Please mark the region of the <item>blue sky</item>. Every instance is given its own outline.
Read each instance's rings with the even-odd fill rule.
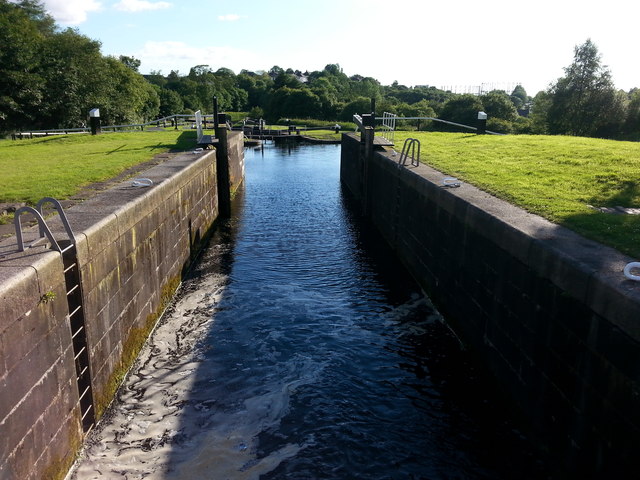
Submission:
[[[640,16],[640,2],[633,0],[520,0],[392,0],[342,0],[330,1],[286,0],[44,0],[44,4],[60,25],[77,28],[81,33],[101,42],[103,55],[131,55],[141,60],[141,73],[160,70],[164,75],[175,69],[186,75],[192,66],[204,64],[214,69],[226,67],[237,73],[243,68],[250,70],[267,70],[275,65],[306,71],[319,70],[329,63],[339,63],[346,75],[372,76],[387,86],[395,80],[404,85],[467,86],[487,84],[503,89],[520,82],[531,96],[563,75],[563,68],[571,63],[575,46],[590,38],[599,48],[603,63],[610,68],[616,87],[627,90],[640,85],[638,20]]]

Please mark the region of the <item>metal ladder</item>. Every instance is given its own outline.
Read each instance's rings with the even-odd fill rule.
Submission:
[[[398,161],[398,167],[397,174],[395,177],[396,186],[395,187],[396,192],[394,209],[393,214],[393,244],[394,248],[398,248],[399,238],[398,232],[400,227],[401,201],[402,197],[402,191],[400,178],[401,172],[401,167],[406,166],[407,159],[411,153],[411,166],[419,166],[420,148],[420,141],[414,138],[407,138],[404,143],[402,151]]]
[[[404,143],[402,151],[400,157],[398,161],[398,166],[405,166],[408,156],[411,151],[411,166],[419,166],[420,148],[420,140],[413,138],[407,138]],[[416,145],[417,147],[417,156],[416,153]]]
[[[79,401],[83,430],[85,432],[89,431],[95,423],[95,413],[93,403],[89,357],[83,303],[82,287],[78,262],[75,237],[62,206],[58,200],[50,197],[44,197],[37,204],[36,208],[26,206],[19,208],[15,213],[14,222],[19,252],[25,251],[21,221],[21,215],[27,212],[32,214],[38,222],[39,228],[39,238],[26,248],[28,248],[41,244],[45,235],[52,248],[60,253],[63,262],[66,296],[69,314],[68,316],[73,347],[76,378],[79,394]],[[54,237],[43,216],[43,206],[47,203],[51,203],[57,211],[65,229],[68,239],[58,242]]]

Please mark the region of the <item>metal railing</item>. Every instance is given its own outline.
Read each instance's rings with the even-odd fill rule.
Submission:
[[[429,120],[438,122],[467,129],[477,131],[477,127],[470,126],[437,118],[431,117],[396,117],[395,119],[396,121],[413,120]],[[504,135],[506,134],[486,130],[486,134],[499,135]],[[376,120],[380,120],[384,121],[386,117],[376,117]]]
[[[100,127],[102,131],[109,130],[115,131],[120,130],[128,130],[139,129],[144,130],[145,127],[156,127],[160,128],[173,127],[176,129],[180,126],[189,125],[194,126],[196,122],[195,114],[177,114],[143,123],[116,125],[109,125]],[[12,133],[12,140],[27,138],[32,138],[40,136],[75,134],[86,134],[91,132],[90,127],[81,127],[77,128],[53,129],[34,130]],[[202,120],[205,128],[208,121],[213,125],[214,114],[202,114]]]
[[[380,130],[380,136],[386,139],[389,143],[394,143],[395,137],[395,132],[397,115],[389,112],[384,112],[383,114],[381,127]]]

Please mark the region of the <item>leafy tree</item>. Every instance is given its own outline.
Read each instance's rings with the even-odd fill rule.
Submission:
[[[484,109],[479,97],[469,94],[465,94],[449,99],[444,105],[440,115],[440,119],[471,126],[475,126],[477,122],[477,113]]]
[[[273,79],[274,79],[279,75],[285,73],[286,73],[285,70],[280,67],[276,65],[277,66],[273,66],[268,72],[268,75]]]
[[[42,1],[38,0],[20,0],[9,2],[15,4],[35,25],[38,30],[44,35],[50,35],[54,33],[56,29],[55,20],[47,13]],[[2,0],[0,3],[7,3],[6,0]]]
[[[339,119],[345,121],[353,121],[353,114],[359,114],[370,113],[371,107],[371,103],[370,98],[359,97],[345,104],[339,116]]]
[[[43,105],[39,113],[39,121],[35,124],[41,128],[54,128],[77,127],[84,121],[90,108],[103,107],[107,103],[105,93],[110,82],[109,71],[100,52],[100,43],[80,34],[75,30],[69,28],[48,38],[43,48],[43,58],[41,63],[42,75],[46,82]],[[101,111],[101,117],[107,112]]]
[[[160,103],[159,110],[159,114],[164,117],[182,113],[184,109],[184,103],[180,95],[175,91],[165,88],[158,87],[157,93],[158,92]]]
[[[35,117],[43,99],[44,80],[40,74],[40,63],[42,46],[46,39],[45,34],[50,33],[49,20],[44,11],[36,2],[22,2],[27,6],[23,8],[6,0],[0,0],[0,131],[4,132],[28,126]]]
[[[103,57],[100,51],[100,43],[82,35],[75,29],[58,30],[52,18],[47,14],[41,2],[33,0],[14,2],[0,0],[0,120],[0,128],[5,132],[20,128],[63,128],[80,126],[86,118],[89,108],[100,108],[104,123],[137,121],[151,118],[158,114],[159,98],[153,86],[134,70],[139,64],[132,57],[122,57],[123,62],[112,57]]]
[[[247,116],[253,119],[259,119],[264,118],[264,111],[262,108],[258,107],[252,107],[249,111]]]
[[[160,100],[155,88],[140,75],[130,69],[114,57],[107,57],[102,59],[103,63],[103,83],[101,91],[101,100],[99,104],[102,120],[108,124],[123,124],[144,122],[157,117],[159,110]]]
[[[532,107],[529,116],[531,120],[531,133],[536,134],[548,134],[549,130],[548,121],[549,111],[552,101],[552,97],[549,91],[541,91],[532,99]]]
[[[515,107],[519,109],[529,102],[529,99],[527,95],[526,91],[522,85],[517,85],[511,93],[510,98]]]
[[[359,96],[376,99],[376,102],[380,100],[382,96],[380,83],[376,80],[370,77],[365,77],[358,81],[350,80],[351,90],[351,96]]]
[[[395,106],[391,110],[391,112],[403,117],[430,117],[435,118],[436,114],[432,107],[430,106],[428,101],[423,99],[419,102],[410,105],[406,103],[401,103]],[[419,130],[425,128],[433,122],[425,120],[412,120],[410,121],[404,121],[414,126]]]
[[[165,87],[168,81],[162,74],[161,71],[156,71],[152,70],[149,74],[143,76],[149,81],[149,82],[160,87]]]
[[[516,108],[508,95],[504,92],[496,91],[492,91],[480,97],[485,112],[488,115],[489,119],[494,118],[504,120],[508,122],[512,122],[515,121],[518,115]]]
[[[338,110],[340,103],[339,99],[340,95],[336,87],[327,77],[323,76],[312,81],[309,87],[314,94],[317,95],[321,103],[321,117],[324,119],[336,119]]]
[[[138,72],[141,64],[140,60],[133,57],[120,55],[119,57],[119,61],[129,68],[135,72]]]
[[[627,115],[624,127],[624,133],[634,135],[640,140],[640,89],[636,88],[629,91],[629,103],[627,109]]]
[[[273,84],[273,80],[266,73],[261,75],[251,74],[247,72],[241,72],[236,78],[237,88],[241,89],[247,92],[247,97],[246,104],[250,107],[261,107],[263,110],[268,107],[270,94]]]
[[[288,87],[282,87],[273,93],[271,101],[271,106],[267,115],[273,120],[285,117],[306,118],[316,118],[321,109],[321,103],[319,98],[307,88],[292,89]]]
[[[585,43],[575,48],[573,64],[565,68],[565,76],[560,78],[550,89],[551,101],[548,112],[548,118],[549,132],[553,134],[565,134],[585,136],[594,136],[600,131],[609,130],[609,126],[617,121],[615,116],[620,114],[619,109],[620,105],[616,98],[616,93],[609,70],[601,64],[601,58],[596,46],[589,38]]]
[[[300,83],[296,77],[292,74],[287,73],[282,70],[274,79],[274,87],[276,90],[283,87],[287,87],[293,89],[300,87]]]

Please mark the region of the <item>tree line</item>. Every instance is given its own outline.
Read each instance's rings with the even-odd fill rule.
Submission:
[[[532,98],[520,84],[511,92],[496,90],[480,95],[460,95],[431,86],[382,85],[375,78],[358,75],[346,76],[338,64],[330,64],[320,71],[306,72],[275,66],[267,71],[256,72],[243,70],[238,74],[227,68],[212,69],[207,65],[195,65],[186,75],[174,70],[165,75],[158,71],[145,75],[139,73],[140,61],[131,57],[102,56],[99,42],[88,38],[74,29],[59,29],[39,0],[0,1],[0,133],[31,129],[82,127],[90,109],[99,107],[104,124],[141,123],[161,117],[200,110],[211,114],[213,96],[217,96],[221,110],[247,112],[248,116],[276,122],[286,119],[316,119],[331,122],[350,121],[355,113],[368,113],[373,98],[378,112],[386,111],[406,117],[435,117],[462,124],[475,125],[478,111],[485,111],[489,117],[487,129],[505,133],[563,134],[617,138],[640,138],[640,91],[636,88],[627,93],[615,89],[609,72],[601,63],[597,48],[590,40],[575,49],[574,63],[565,69],[565,76]],[[405,127],[421,129],[447,129],[441,124],[418,120],[405,122]]]

